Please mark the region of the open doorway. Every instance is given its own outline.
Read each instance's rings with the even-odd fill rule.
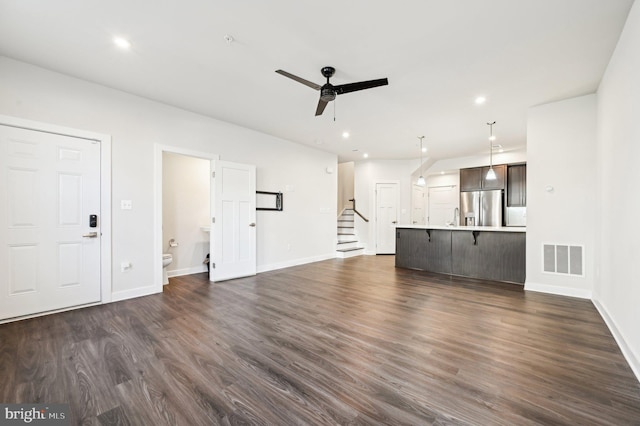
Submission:
[[[208,262],[203,262],[209,253],[210,215],[210,160],[169,152],[163,152],[162,189],[162,231],[163,253],[163,284],[168,284],[167,278],[177,276],[206,272]]]
[[[155,187],[154,218],[154,255],[155,263],[154,282],[157,292],[162,292],[166,260],[164,254],[172,254],[172,259],[166,270],[168,277],[207,271],[207,265],[202,263],[209,249],[209,230],[211,214],[210,207],[210,190],[211,160],[219,160],[219,155],[162,145],[155,145],[154,154],[155,173],[154,180]],[[187,211],[198,206],[198,212]],[[196,185],[199,189],[193,190],[192,185]],[[174,246],[169,243],[172,238]]]

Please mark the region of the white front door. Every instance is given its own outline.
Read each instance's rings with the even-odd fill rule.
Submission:
[[[0,225],[0,270],[3,276],[0,280],[0,320],[92,303],[101,301],[100,194],[100,143],[95,141],[0,125]],[[96,215],[95,227],[91,227],[90,215]]]
[[[217,281],[252,275],[256,275],[256,171],[255,166],[215,160],[212,163],[213,177],[211,198],[213,218],[210,247],[211,258],[210,281]]]
[[[443,226],[454,222],[454,212],[456,207],[458,207],[458,196],[459,194],[455,186],[442,186],[440,187],[430,187],[428,190],[428,213],[429,215],[428,224],[431,225]]]
[[[398,194],[398,184],[394,183],[376,183],[376,254],[395,254],[395,230],[397,222]]]

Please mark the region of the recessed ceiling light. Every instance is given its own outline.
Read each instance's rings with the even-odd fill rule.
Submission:
[[[440,174],[443,175],[446,173],[443,171],[441,171]]]
[[[496,140],[496,136],[495,135],[491,135],[489,138],[490,141],[494,141]]]
[[[363,156],[364,158],[368,158],[369,154],[368,156],[368,153],[364,153]]]
[[[483,96],[478,96],[477,98],[476,96],[475,102],[477,105],[481,105],[485,103],[486,102],[486,98]]]
[[[422,153],[427,152],[427,147],[422,147],[422,152],[424,152]]]
[[[349,132],[345,131],[342,133],[342,137],[346,139],[347,137],[348,139],[350,135]]]
[[[126,50],[127,50],[131,47],[131,43],[126,39],[121,37],[115,37],[113,40],[114,44],[120,48]]]

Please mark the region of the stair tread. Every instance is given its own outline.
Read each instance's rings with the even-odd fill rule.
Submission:
[[[354,227],[352,226],[339,226],[336,228],[341,229],[354,229]]]
[[[359,250],[363,250],[363,248],[361,247],[358,247],[354,248],[342,249],[338,249],[335,251],[342,252],[347,252]]]
[[[353,233],[346,233],[338,232],[337,235],[356,235]]]
[[[347,241],[338,241],[337,245],[341,244],[356,243],[359,241],[355,240],[349,240]]]

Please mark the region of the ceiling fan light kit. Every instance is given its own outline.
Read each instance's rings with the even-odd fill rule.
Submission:
[[[352,92],[381,86],[388,85],[388,79],[386,78],[333,86],[330,82],[330,78],[335,74],[335,68],[330,66],[326,66],[321,69],[322,74],[326,79],[326,83],[322,86],[282,70],[276,70],[275,72],[298,82],[320,92],[320,98],[316,110],[315,116],[322,115],[328,103],[334,100],[339,95]]]

